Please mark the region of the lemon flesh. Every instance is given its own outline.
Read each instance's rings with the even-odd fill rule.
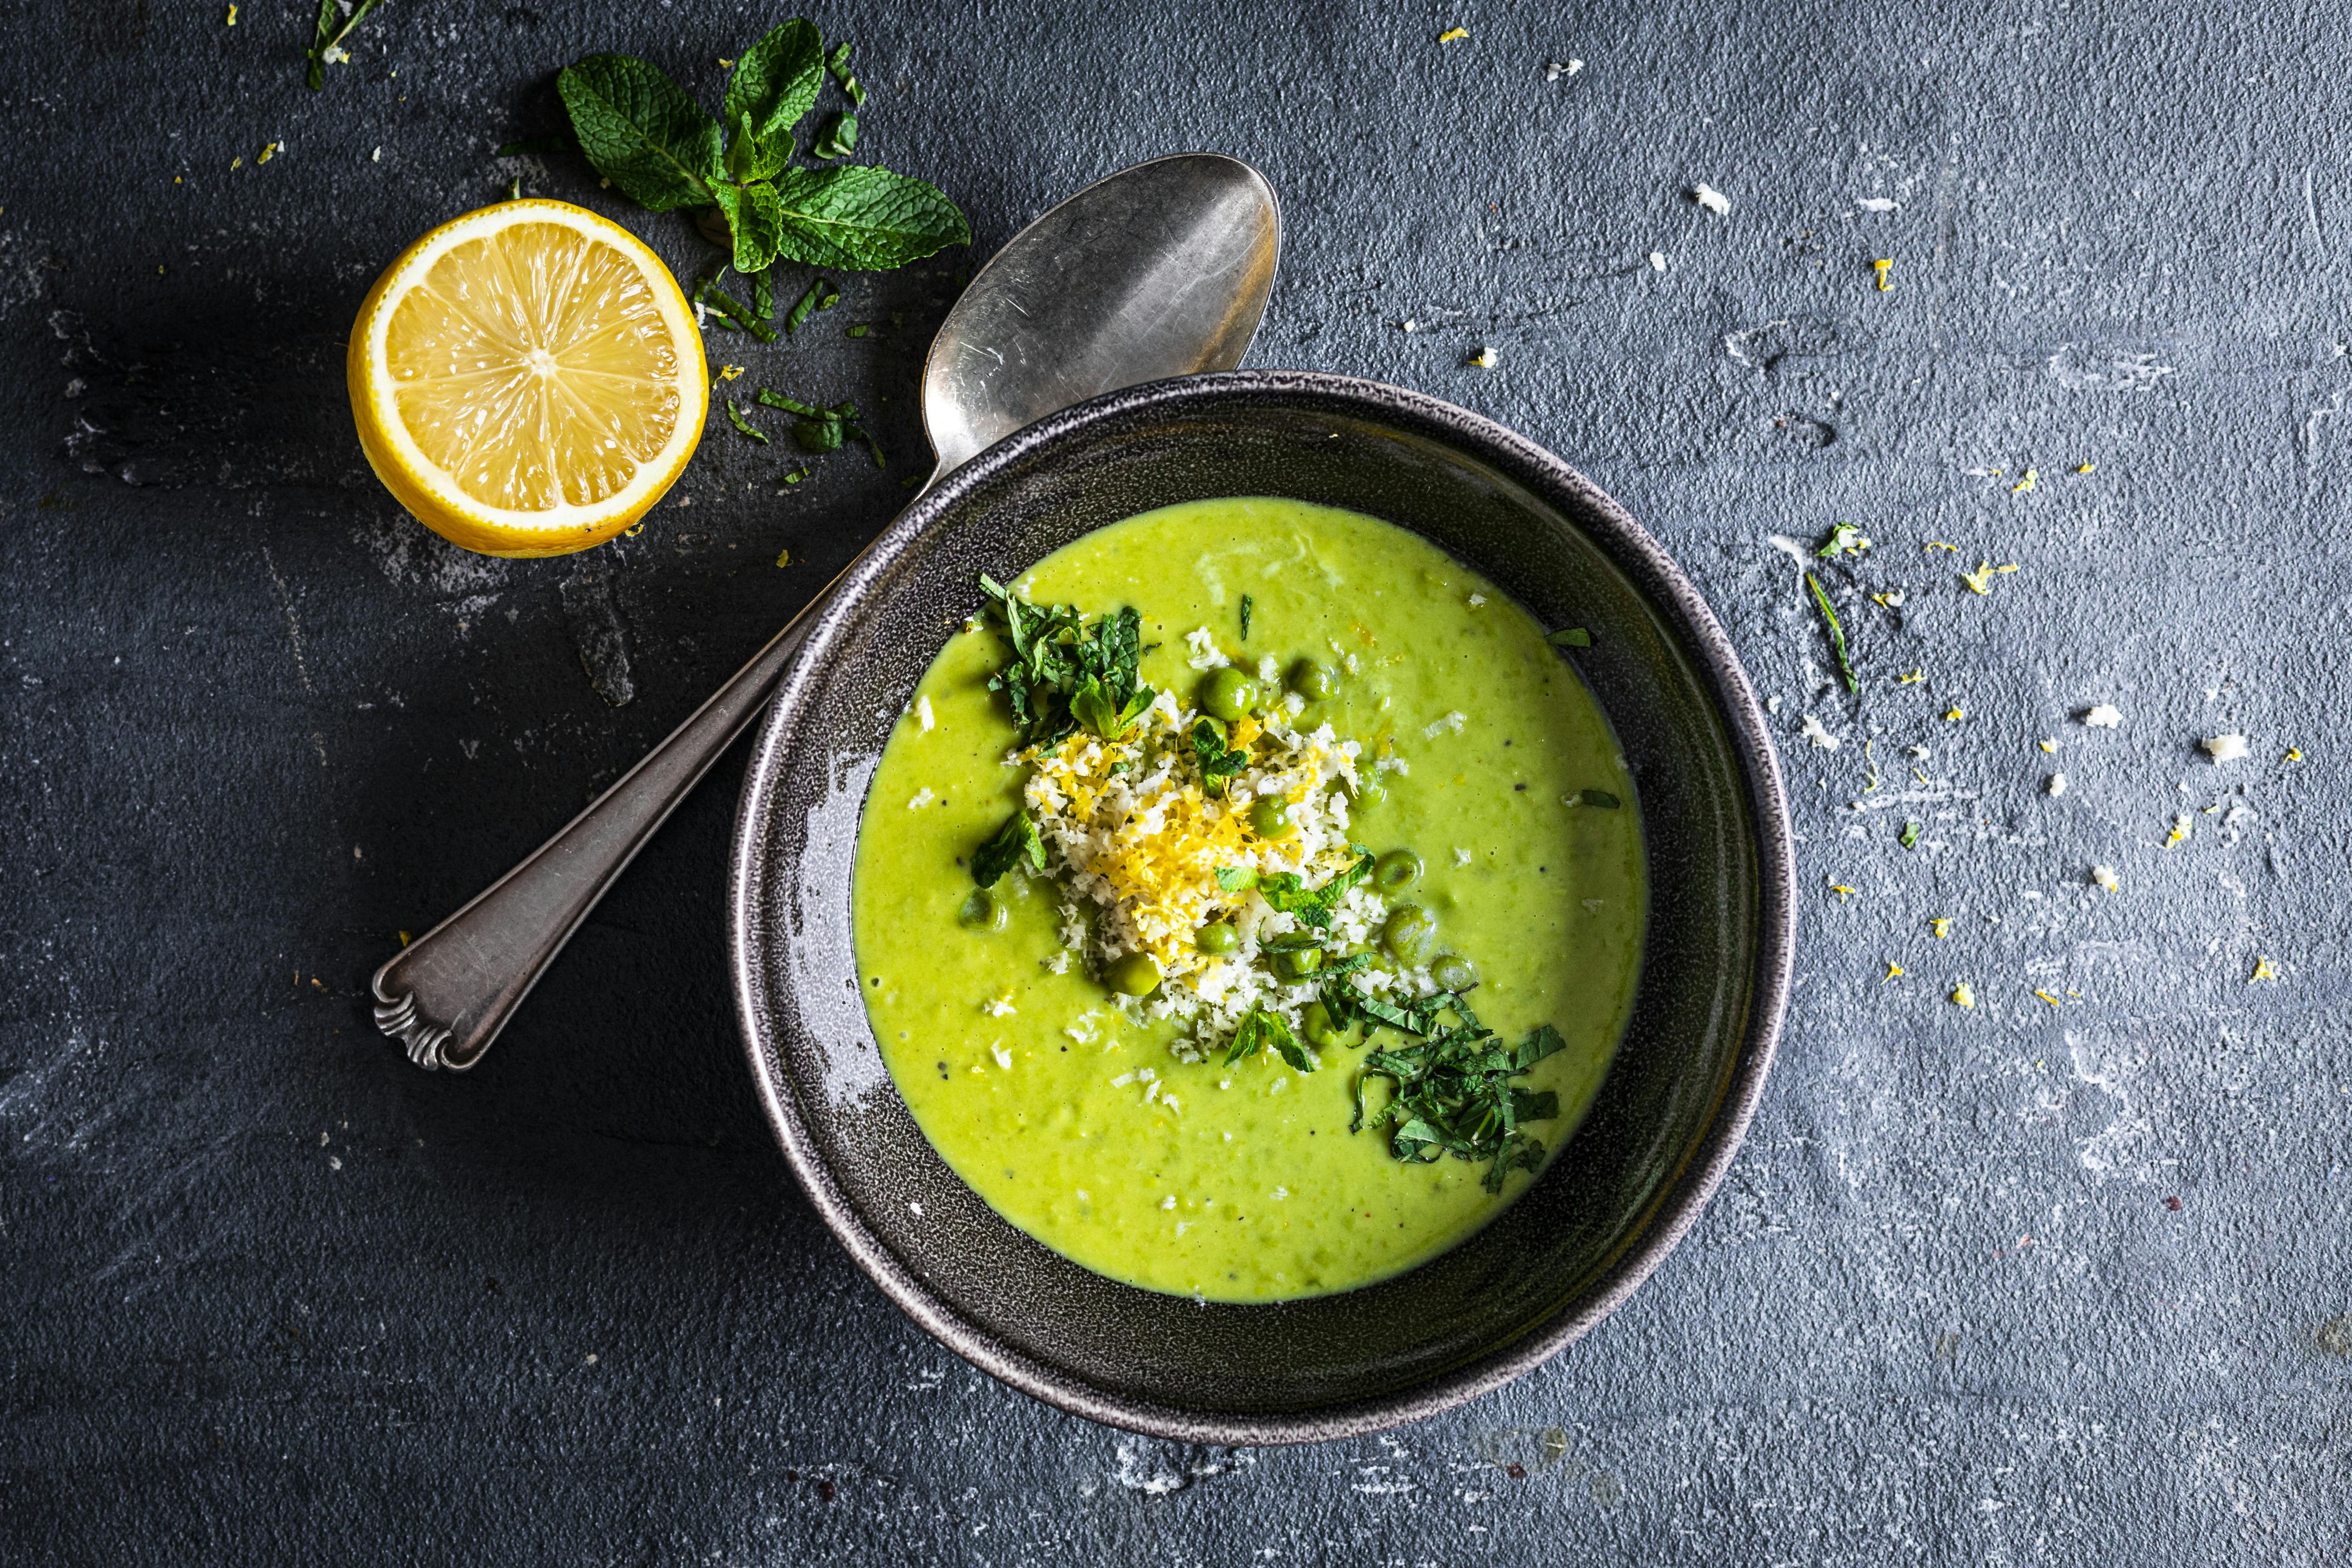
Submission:
[[[634,523],[673,483],[698,442],[709,403],[705,363],[690,306],[660,259],[619,226],[568,203],[537,200],[506,203],[457,218],[417,240],[379,279],[363,305],[350,344],[349,380],[361,442],[380,479],[421,522],[467,548],[499,555],[554,555],[595,545]]]

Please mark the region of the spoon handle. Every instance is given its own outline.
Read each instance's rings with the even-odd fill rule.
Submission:
[[[763,709],[783,668],[803,638],[809,612],[827,595],[821,595],[659,745],[545,844],[453,915],[382,965],[372,981],[377,1026],[403,1043],[411,1060],[422,1068],[463,1071],[476,1065],[551,962],[634,857],[732,742]]]

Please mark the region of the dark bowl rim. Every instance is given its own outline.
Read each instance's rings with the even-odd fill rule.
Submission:
[[[1794,852],[1780,770],[1764,716],[1727,633],[1681,569],[1622,506],[1554,454],[1481,415],[1427,395],[1362,378],[1309,371],[1255,369],[1144,383],[1085,401],[1013,433],[927,489],[868,545],[803,616],[808,629],[780,679],[745,773],[730,852],[726,942],[740,1026],[760,1097],[789,1164],[834,1237],[890,1300],[936,1339],[991,1375],[1057,1408],[1119,1428],[1179,1441],[1238,1446],[1299,1444],[1366,1435],[1438,1415],[1499,1387],[1540,1365],[1611,1315],[1680,1242],[1728,1171],[1760,1099],[1785,1018],[1794,956]],[[1744,774],[1757,834],[1758,931],[1754,1002],[1713,1120],[1642,1229],[1574,1307],[1507,1346],[1392,1394],[1277,1415],[1202,1411],[1118,1396],[1011,1348],[932,1295],[866,1227],[818,1152],[790,1089],[767,1072],[762,1051],[783,1055],[763,1034],[751,911],[761,878],[752,861],[798,698],[810,672],[809,648],[904,551],[948,510],[1001,469],[1089,426],[1143,410],[1242,405],[1268,400],[1374,420],[1434,439],[1482,462],[1567,512],[1667,626],[1706,685]]]

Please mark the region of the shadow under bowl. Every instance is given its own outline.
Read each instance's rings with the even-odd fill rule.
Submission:
[[[1139,1432],[1224,1445],[1299,1442],[1360,1434],[1436,1414],[1537,1366],[1614,1310],[1687,1229],[1730,1162],[1760,1092],[1785,1010],[1793,933],[1791,848],[1776,760],[1748,684],[1720,627],[1687,580],[1623,509],[1550,454],[1468,411],[1392,386],[1310,373],[1250,372],[1149,384],[1097,398],[1014,434],[949,477],[884,533],[814,613],[759,739],[740,807],[730,872],[729,941],[743,1032],[768,1111],[790,1163],[831,1230],[887,1295],[945,1344],[992,1374],[1061,1408]],[[950,629],[981,608],[980,573],[1006,581],[1092,529],[1172,502],[1231,496],[1277,496],[1356,510],[1415,531],[1513,595],[1544,626],[1589,627],[1593,646],[1570,654],[1614,727],[1641,794],[1650,900],[1642,975],[1622,1045],[1583,1123],[1539,1179],[1492,1224],[1436,1260],[1354,1291],[1270,1306],[1205,1304],[1116,1284],[1055,1254],[997,1215],[934,1152],[890,1081],[864,1012],[852,939],[851,877],[857,828],[879,752]]]

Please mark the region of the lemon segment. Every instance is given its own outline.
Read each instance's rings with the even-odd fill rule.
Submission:
[[[416,240],[380,278],[363,302],[348,348],[347,376],[361,444],[380,479],[422,523],[467,549],[505,556],[550,556],[592,547],[635,523],[674,483],[698,440],[709,399],[700,336],[686,297],[660,258],[623,227],[572,204],[538,199],[502,203],[457,218]]]

